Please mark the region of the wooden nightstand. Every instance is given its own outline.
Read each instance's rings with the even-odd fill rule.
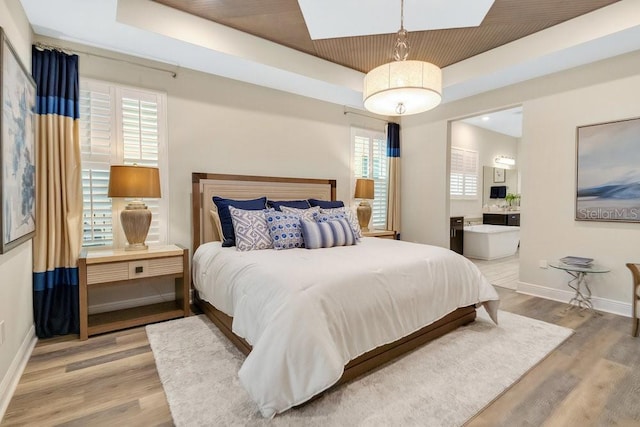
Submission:
[[[364,237],[375,237],[391,239],[396,239],[396,232],[393,230],[370,230],[366,232],[363,231],[362,233]]]
[[[122,249],[83,249],[78,260],[79,270],[79,292],[80,340],[86,340],[88,336],[190,315],[189,295],[188,250],[176,245],[167,246],[150,246],[148,250],[140,251],[126,251]],[[175,300],[160,303],[103,313],[88,315],[88,294],[91,288],[110,286],[120,284],[134,284],[146,279],[162,277],[175,279]]]

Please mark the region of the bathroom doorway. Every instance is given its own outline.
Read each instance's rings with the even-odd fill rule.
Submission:
[[[515,107],[475,115],[450,122],[450,142],[451,154],[450,177],[450,214],[453,222],[462,219],[464,225],[463,234],[462,254],[475,262],[493,285],[516,289],[519,274],[519,237],[507,239],[497,238],[499,234],[518,233],[523,213],[520,209],[521,193],[521,177],[519,169],[522,132],[522,106]],[[460,235],[452,231],[451,235],[460,240]],[[504,246],[504,240],[509,240],[508,247]],[[465,236],[464,227],[469,231]]]

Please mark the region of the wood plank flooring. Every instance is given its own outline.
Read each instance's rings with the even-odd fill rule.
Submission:
[[[640,426],[640,338],[631,338],[631,320],[617,315],[582,313],[574,309],[567,311],[565,304],[520,294],[506,288],[497,288],[501,296],[501,309],[574,329],[576,333],[494,402],[468,422],[467,426]],[[43,340],[38,343],[22,377],[1,426],[171,426],[172,420],[144,328],[140,328],[97,336],[82,342],[70,337]],[[500,268],[490,274],[505,275]],[[488,277],[492,283],[497,283],[495,277]]]

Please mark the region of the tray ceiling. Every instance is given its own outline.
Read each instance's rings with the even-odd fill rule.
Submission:
[[[358,71],[367,72],[377,66],[390,61],[395,38],[395,33],[363,36],[343,37],[312,40],[301,9],[297,0],[154,0],[159,3],[274,42]],[[614,3],[619,0],[495,0],[479,26],[423,31],[410,31],[409,38],[411,46],[409,59],[415,59],[429,61],[443,68],[521,38]],[[405,6],[405,22],[410,30],[411,0]],[[399,13],[388,18],[394,24],[395,32],[399,27]],[[363,8],[367,3],[359,1]]]

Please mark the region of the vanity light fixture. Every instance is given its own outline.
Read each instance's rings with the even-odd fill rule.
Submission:
[[[514,166],[516,162],[514,158],[505,156],[498,156],[500,157],[496,157],[494,161],[496,164],[500,164],[505,165]]]

